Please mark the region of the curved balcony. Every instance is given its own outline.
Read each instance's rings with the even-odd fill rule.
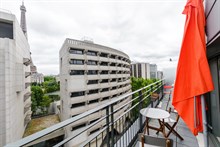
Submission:
[[[24,103],[29,97],[30,99],[31,93],[31,92],[28,92],[24,94]]]

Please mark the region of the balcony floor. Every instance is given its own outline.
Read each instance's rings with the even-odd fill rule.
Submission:
[[[196,138],[191,132],[186,125],[182,119],[180,118],[178,123],[175,129],[184,139],[182,142],[178,137],[171,133],[169,137],[167,137],[173,140],[173,147],[199,147],[198,142]],[[167,108],[172,107],[172,101],[168,101],[170,95],[166,94],[161,102],[162,102],[161,109],[166,110],[166,106]],[[149,135],[157,137],[158,136],[163,137],[162,133],[160,132],[157,136],[156,131],[150,129]],[[151,120],[150,123],[150,125],[159,127],[159,125],[157,120]],[[140,141],[135,144],[135,147],[141,147]],[[175,114],[171,114],[171,118],[175,119]],[[166,134],[168,132],[167,128],[166,130]],[[167,106],[168,103],[168,107]]]

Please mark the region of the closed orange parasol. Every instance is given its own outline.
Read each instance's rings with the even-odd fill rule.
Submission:
[[[209,67],[206,56],[205,30],[205,22],[204,9],[203,5],[202,0],[188,0],[184,10],[182,14],[186,14],[186,19],[181,49],[178,64],[176,78],[174,88],[173,99],[172,103],[175,108],[178,112],[182,119],[183,119],[194,135],[197,135],[199,131],[203,131],[202,112],[201,101],[200,96],[204,94],[213,90],[214,88],[211,76]]]

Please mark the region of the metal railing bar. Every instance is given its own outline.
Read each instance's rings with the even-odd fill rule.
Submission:
[[[107,107],[130,96],[131,96],[136,93],[152,86],[160,82],[161,82],[161,84],[164,79],[158,81],[146,86],[135,91],[118,97],[118,98],[111,101],[105,104],[99,106],[95,108],[83,113],[76,116],[72,118],[70,118],[66,120],[52,126],[36,133],[32,135],[26,137],[13,143],[6,145],[6,147],[15,146],[22,146],[27,145],[27,144],[32,142],[38,139],[55,131],[60,129],[77,121],[89,115],[98,111],[102,110],[102,109]]]
[[[114,122],[115,122],[122,117],[127,113],[131,111],[133,109],[138,105],[140,104],[138,103],[140,103],[144,100],[150,96],[148,95],[142,99],[141,102],[139,102],[134,105],[127,110],[123,113],[117,118],[116,118]]]
[[[58,147],[66,143],[79,135],[83,132],[87,131],[88,129],[93,127],[93,126],[97,124],[101,121],[105,119],[107,116],[105,116],[101,117],[101,118],[90,125],[85,127],[86,128],[81,129],[83,130],[65,139],[54,146],[54,147]]]
[[[146,92],[141,95],[138,96],[134,98],[131,99],[133,100],[131,100],[128,102],[127,102],[116,109],[113,111],[116,112],[128,104],[133,102],[133,101],[137,99],[141,96],[148,92],[147,90]],[[150,96],[148,93],[147,97]],[[143,98],[143,100],[144,100],[144,99]]]

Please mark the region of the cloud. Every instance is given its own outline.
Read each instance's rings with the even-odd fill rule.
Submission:
[[[153,0],[141,0],[137,1],[131,0],[104,0],[92,1],[86,0],[76,1],[65,0],[61,1],[47,0],[31,1],[25,1],[25,5],[27,9],[27,13],[26,14],[29,42],[31,49],[33,61],[38,66],[38,71],[47,74],[59,74],[59,51],[66,37],[80,40],[84,36],[92,37],[95,43],[121,50],[122,51],[129,55],[131,60],[134,61],[156,63],[160,70],[169,63],[169,66],[176,64],[178,57],[181,44],[185,16],[181,14],[185,4],[185,0]],[[10,0],[3,0],[1,6],[6,9],[10,10],[16,14],[18,20],[20,20],[20,15],[19,8],[21,2]],[[169,58],[175,59],[171,65],[169,62]]]

